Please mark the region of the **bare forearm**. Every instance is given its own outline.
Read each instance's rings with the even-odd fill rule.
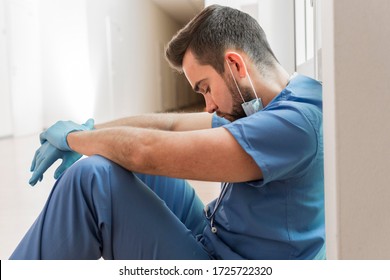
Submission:
[[[211,115],[206,113],[176,114],[154,114],[137,117],[131,117],[122,119],[101,125],[95,126],[96,130],[69,133],[67,137],[67,143],[72,150],[84,155],[101,155],[117,163],[123,167],[132,171],[158,175],[179,175],[172,171],[161,171],[162,167],[167,166],[166,159],[173,159],[169,149],[176,145],[177,140],[184,131],[200,131],[211,127]],[[169,136],[172,141],[163,143]],[[172,160],[171,167],[178,164]]]
[[[207,113],[183,113],[185,114],[177,113],[158,113],[154,114],[149,114],[138,116],[134,116],[120,119],[108,122],[101,124],[95,125],[95,129],[99,129],[113,127],[124,126],[128,126],[142,128],[148,128],[169,131],[183,131],[203,129],[211,127],[211,116]]]
[[[81,154],[88,155],[100,155],[131,171],[154,175],[160,175],[172,177],[198,180],[236,182],[256,180],[262,178],[262,173],[252,158],[241,147],[230,133],[224,128],[209,129],[180,132],[175,132],[122,126],[122,127],[105,128],[92,131],[81,131],[69,133],[67,137],[68,144],[71,149]]]
[[[132,116],[115,120],[100,124],[94,126],[97,129],[122,126],[127,126],[143,128],[150,128],[162,130],[170,130],[175,120],[174,116],[170,114],[146,114],[144,115],[136,116]]]
[[[125,127],[102,128],[97,130],[91,131],[75,132],[68,134],[67,139],[68,144],[71,149],[81,154],[89,156],[94,155],[100,155],[105,157],[132,171],[140,172],[145,171],[139,168],[146,163],[145,162],[141,165],[139,163],[145,160],[139,158],[147,147],[149,141],[143,132],[147,131],[152,132],[152,130],[143,129],[141,128]]]
[[[184,132],[174,132],[140,128],[128,127],[113,127],[90,131],[81,131],[69,133],[67,137],[67,141],[70,148],[77,152],[88,156],[95,155],[100,155],[116,163],[126,169],[131,171],[153,175],[161,175],[179,178],[199,179],[195,173],[200,169],[192,167],[187,169],[185,173],[181,168],[190,162],[192,166],[192,159],[189,157],[180,158],[183,153],[175,151],[178,147],[189,145],[180,143]],[[206,172],[201,173],[206,174]]]

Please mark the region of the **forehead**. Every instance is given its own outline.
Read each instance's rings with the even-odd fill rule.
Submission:
[[[187,79],[193,88],[201,81],[207,80],[215,78],[215,76],[219,76],[218,74],[212,66],[208,65],[204,65],[200,64],[191,51],[188,50],[185,54],[183,58],[183,66],[182,64],[183,71]]]

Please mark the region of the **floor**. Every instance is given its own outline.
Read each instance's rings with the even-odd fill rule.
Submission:
[[[7,259],[20,240],[38,215],[43,207],[54,182],[53,175],[56,168],[60,163],[58,160],[45,174],[44,180],[32,188],[28,183],[31,174],[29,170],[31,162],[35,152],[39,145],[38,135],[31,135],[22,137],[0,139],[0,172],[2,179],[0,183],[0,259]],[[207,203],[214,199],[219,194],[219,183],[190,181],[203,201]]]

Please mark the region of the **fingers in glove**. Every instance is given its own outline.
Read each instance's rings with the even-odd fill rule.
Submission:
[[[87,120],[86,123],[82,124],[85,126],[90,130],[92,130],[94,127],[94,119],[91,118]]]
[[[30,171],[31,172],[33,172],[35,168],[36,164],[36,160],[39,154],[39,148],[35,153],[31,164]]]

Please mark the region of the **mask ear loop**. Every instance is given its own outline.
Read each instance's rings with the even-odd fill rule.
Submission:
[[[226,61],[227,64],[233,79],[240,95],[244,103],[246,102],[244,99],[242,94],[238,86],[236,79],[235,79],[231,68],[227,60]]]
[[[242,99],[245,104],[246,101],[244,99],[242,94],[238,86],[236,79],[235,79],[231,68],[227,60],[226,61],[227,64],[234,81],[237,88]],[[249,74],[246,69],[246,67],[245,66],[245,70],[247,74],[249,82],[254,93],[256,97],[256,99],[259,99]]]
[[[246,66],[244,63],[244,67],[248,77],[249,82],[254,93],[256,97],[256,99],[260,99],[259,98],[256,92],[255,88],[253,84],[250,76],[246,68]]]
[[[254,86],[250,77],[249,73],[247,71],[248,79],[249,81],[253,91],[256,97],[256,99],[260,99],[259,98],[255,90]]]

